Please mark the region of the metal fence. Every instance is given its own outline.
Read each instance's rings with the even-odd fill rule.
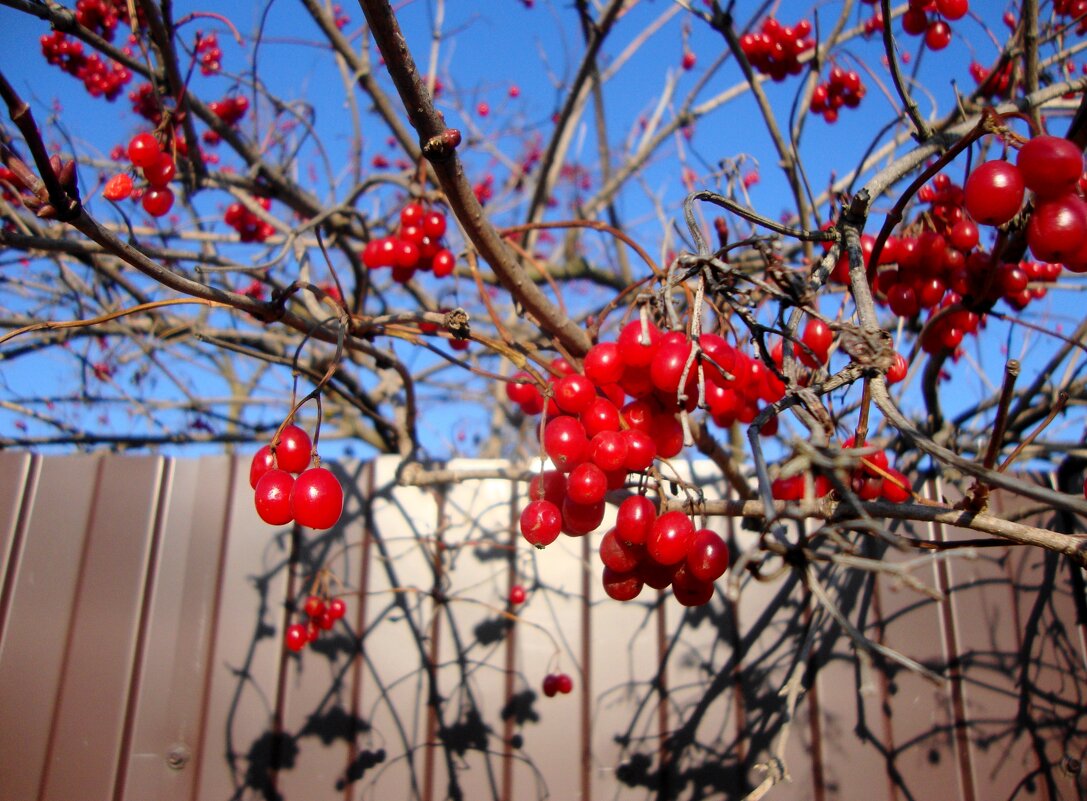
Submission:
[[[760,782],[769,757],[781,748],[790,779],[772,789],[770,799],[1082,799],[1087,797],[1087,621],[1083,571],[1050,553],[1024,548],[982,548],[950,558],[886,551],[878,537],[861,540],[857,553],[911,569],[888,573],[825,564],[813,589],[790,570],[764,581],[745,580],[737,602],[719,595],[705,608],[688,611],[654,592],[624,605],[606,598],[599,585],[598,534],[534,551],[514,536],[519,486],[476,479],[436,490],[396,486],[394,459],[337,466],[349,496],[342,525],[318,535],[264,526],[253,513],[247,459],[98,456],[41,457],[0,452],[0,799],[307,799],[740,799]],[[349,615],[298,656],[284,650],[281,636],[310,580],[325,565],[346,583]],[[538,691],[543,674],[561,670],[574,677],[575,692],[547,699]],[[878,647],[858,651],[819,593]],[[718,522],[736,553],[752,547],[754,535],[730,521]],[[878,651],[892,648],[944,677],[935,683]],[[936,540],[969,536],[964,532],[928,526],[913,536]],[[528,588],[528,602],[512,610],[505,601],[514,582]],[[940,603],[903,580],[906,575],[948,599]],[[789,685],[800,691],[789,716]]]

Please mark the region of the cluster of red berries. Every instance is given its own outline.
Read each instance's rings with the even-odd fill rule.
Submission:
[[[126,151],[128,157],[133,166],[140,170],[149,187],[141,193],[141,203],[145,211],[153,217],[161,217],[168,213],[174,203],[174,195],[168,185],[176,174],[176,164],[173,157],[169,152],[163,151],[156,137],[152,133],[143,132],[135,135],[130,139]],[[129,174],[124,173],[111,177],[104,188],[104,196],[108,199],[115,201],[126,199],[133,194],[133,183]]]
[[[219,46],[217,35],[213,33],[205,35],[197,33],[196,49],[202,74],[206,76],[217,74],[221,69],[222,52]]]
[[[250,483],[255,492],[254,500],[257,513],[268,524],[278,526],[293,523],[315,529],[329,529],[337,523],[342,513],[344,497],[340,483],[328,469],[318,466],[310,466],[314,458],[311,440],[303,429],[292,424],[284,427],[279,435],[278,442],[262,447],[254,456],[250,468]]]
[[[1078,23],[1075,30],[1076,35],[1082,36],[1087,33],[1087,0],[1054,0],[1053,5],[1053,12],[1060,17],[1066,18],[1067,23],[1074,21]]]
[[[1072,142],[1060,137],[1041,135],[1026,142],[1018,152],[1015,164],[999,159],[980,164],[968,177],[964,188],[967,212],[980,223],[997,226],[1007,223],[1020,212],[1027,188],[1033,193],[1033,208],[1026,229],[1027,242],[1035,258],[1045,262],[1062,262],[1074,272],[1087,272],[1087,203],[1084,199],[1082,183],[1084,167],[1082,151]]]
[[[715,582],[728,568],[730,557],[727,545],[717,533],[707,528],[696,529],[694,521],[682,511],[674,510],[658,515],[656,505],[645,495],[633,495],[619,504],[615,526],[603,536],[599,549],[600,559],[604,566],[602,581],[605,592],[614,600],[627,601],[637,597],[645,585],[658,590],[671,588],[675,598],[684,606],[700,606],[709,602],[714,594]]]
[[[885,451],[879,450],[861,457],[859,466],[854,469],[849,477],[851,490],[863,501],[873,501],[881,499],[894,503],[904,503],[912,498],[911,484],[905,475],[890,465],[889,459]],[[771,485],[771,495],[775,500],[792,501],[824,497],[832,491],[833,485],[825,475],[816,472],[814,475],[801,474],[775,479]],[[849,449],[854,447],[854,440],[851,436],[843,443],[843,447]]]
[[[96,54],[86,56],[82,43],[57,30],[40,38],[42,53],[49,64],[60,67],[64,71],[82,81],[88,93],[93,97],[103,97],[112,101],[119,95],[122,89],[131,79],[131,72],[121,64],[110,59],[109,64]]]
[[[551,698],[558,694],[569,694],[573,688],[573,680],[567,673],[549,673],[544,678],[542,684],[542,690],[545,696]]]
[[[772,15],[763,20],[759,32],[744,34],[739,41],[741,49],[752,66],[761,73],[769,76],[777,82],[790,75],[798,75],[802,70],[800,59],[804,54],[812,50],[816,44],[810,35],[812,30],[811,23],[804,18],[792,26],[785,26]]]
[[[979,94],[990,99],[1008,97],[1015,71],[1015,62],[1009,59],[1002,64],[995,72],[975,61],[969,65],[969,72],[977,84]]]
[[[363,263],[368,269],[391,268],[393,279],[399,283],[407,283],[417,271],[432,271],[436,277],[441,278],[452,274],[455,267],[455,255],[443,246],[442,239],[447,229],[446,215],[435,209],[428,209],[419,203],[412,202],[405,205],[399,214],[399,229],[397,234],[374,239],[368,242],[362,254]]]
[[[224,222],[235,230],[239,234],[240,242],[263,242],[275,234],[275,228],[241,203],[235,202],[228,205],[224,213]],[[261,197],[256,200],[265,211],[269,211],[271,207],[271,198]]]
[[[828,80],[815,86],[810,103],[810,110],[823,116],[825,121],[832,124],[837,121],[841,107],[857,108],[866,93],[866,89],[857,70],[844,70],[836,66],[831,69]]]
[[[903,31],[912,36],[924,36],[925,46],[934,51],[942,50],[950,43],[952,31],[949,22],[957,21],[966,15],[969,10],[969,0],[909,0],[909,5],[902,17]]]
[[[228,126],[234,126],[244,117],[249,107],[249,100],[240,94],[217,101],[212,101],[208,108]],[[203,131],[202,138],[203,142],[210,146],[218,145],[221,140],[220,134],[213,130]]]
[[[298,622],[288,626],[285,633],[285,645],[290,651],[299,652],[308,644],[316,640],[322,631],[330,630],[346,613],[346,603],[340,598],[328,598],[314,594],[307,597],[303,605],[303,610],[307,618],[306,622]]]
[[[121,20],[130,21],[129,6],[127,0],[77,0],[75,11],[76,21],[82,26],[99,35],[107,41],[112,42],[118,24]],[[136,5],[137,25],[142,27],[144,23],[142,8]]]

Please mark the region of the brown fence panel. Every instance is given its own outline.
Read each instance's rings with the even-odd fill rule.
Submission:
[[[886,551],[878,537],[857,538],[858,557],[887,560],[948,600],[939,604],[892,572],[876,573],[824,562],[805,584],[792,570],[767,581],[741,580],[734,601],[721,592],[708,607],[684,611],[670,596],[648,591],[628,605],[609,600],[599,586],[599,535],[562,539],[541,553],[520,542],[515,521],[526,488],[493,479],[433,488],[398,487],[396,458],[338,465],[348,498],[342,523],[328,533],[268,528],[255,517],[246,458],[210,457],[197,460],[109,456],[38,457],[0,452],[0,798],[200,799],[470,799],[740,799],[759,782],[779,752],[792,781],[771,789],[770,799],[1084,799],[1087,738],[1087,608],[1083,570],[1038,549],[981,548],[947,558]],[[284,652],[281,635],[325,567],[350,606],[348,616],[299,655]],[[908,656],[943,678],[933,683],[885,653],[860,649],[834,620],[837,609],[873,641]],[[736,520],[711,520],[741,554],[752,550],[756,537]],[[545,699],[539,687],[544,674],[562,671],[574,677],[574,693]],[[970,538],[968,531],[934,528],[909,532],[934,541]],[[512,608],[506,599],[515,582],[528,590],[527,603]],[[786,691],[796,680],[795,708]]]

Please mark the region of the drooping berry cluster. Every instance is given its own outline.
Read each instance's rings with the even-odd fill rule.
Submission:
[[[879,450],[859,457],[859,464],[848,477],[851,491],[862,501],[884,500],[894,503],[904,503],[912,498],[911,484],[905,475],[890,465],[890,461],[885,451]],[[771,484],[771,495],[775,500],[792,501],[824,497],[832,492],[833,484],[826,476],[819,473],[812,475],[802,473],[776,479]],[[854,448],[854,438],[850,437],[843,444],[844,449]]]
[[[602,582],[605,592],[614,600],[627,601],[637,597],[645,585],[661,590],[671,587],[674,596],[683,606],[699,606],[708,603],[714,594],[714,582],[725,573],[730,561],[728,546],[717,533],[707,528],[696,529],[694,521],[682,511],[674,510],[658,515],[655,504],[643,495],[634,495],[619,504],[615,527],[609,530],[601,540],[599,554],[604,567]]]
[[[222,50],[219,46],[218,38],[215,33],[205,34],[197,33],[196,49],[199,59],[201,73],[206,76],[217,74],[221,69]]]
[[[567,673],[549,673],[544,678],[542,682],[542,690],[545,696],[551,698],[558,694],[569,694],[573,689],[573,680]]]
[[[909,0],[909,6],[902,16],[902,27],[904,32],[912,36],[924,36],[925,46],[934,51],[942,50],[950,43],[952,32],[949,22],[957,21],[966,15],[969,10],[969,0]]]
[[[249,107],[249,102],[247,98],[241,95],[227,96],[221,100],[209,102],[209,109],[228,126],[235,126],[245,115]],[[205,130],[202,135],[202,141],[209,146],[217,146],[221,140],[220,134],[213,130]]]
[[[1077,23],[1075,31],[1076,35],[1081,36],[1087,34],[1087,0],[1053,0],[1053,10],[1056,15],[1065,19],[1064,21],[1069,23],[1073,21]]]
[[[284,640],[286,646],[290,651],[298,652],[318,638],[321,631],[331,630],[336,622],[346,615],[346,603],[340,598],[331,598],[311,593],[303,602],[303,611],[307,620],[289,625],[286,630]]]
[[[837,121],[841,107],[857,108],[867,92],[858,72],[854,70],[844,70],[836,65],[831,70],[827,81],[816,85],[813,91],[810,103],[810,111],[821,114],[826,122],[833,123]]]
[[[759,32],[744,34],[740,40],[740,46],[747,59],[757,71],[779,81],[790,75],[797,75],[803,70],[800,60],[803,55],[814,48],[815,43],[811,35],[811,23],[806,19],[802,19],[793,26],[785,26],[772,15],[763,20]]]
[[[112,102],[120,94],[123,88],[131,79],[131,72],[121,64],[111,59],[107,62],[97,54],[86,55],[82,43],[59,31],[54,31],[41,37],[40,41],[42,52],[49,64],[60,67],[64,71],[82,81],[87,92],[93,97],[104,97]]]
[[[142,131],[131,138],[125,151],[129,160],[134,167],[140,170],[147,184],[140,197],[142,207],[152,217],[161,217],[168,213],[174,203],[174,195],[168,185],[176,175],[176,164],[172,155],[161,148],[159,142],[153,134]],[[123,174],[112,177],[107,183],[104,194],[108,199],[116,201],[125,199],[133,193],[133,183],[129,176]]]
[[[315,529],[329,529],[337,523],[342,513],[344,495],[338,479],[327,468],[309,465],[316,461],[309,436],[298,426],[292,424],[284,427],[277,442],[263,447],[254,455],[250,469],[250,483],[255,492],[254,500],[257,513],[263,521],[271,525],[280,526],[292,523]]]
[[[229,204],[224,213],[224,222],[238,232],[241,242],[263,242],[275,234],[275,227],[239,202]],[[260,197],[256,200],[265,211],[269,211],[271,207],[271,198]]]
[[[402,208],[399,218],[399,229],[397,234],[374,239],[367,243],[362,255],[363,262],[368,269],[392,268],[393,279],[399,283],[407,283],[417,271],[431,271],[439,278],[451,275],[455,267],[455,255],[443,245],[442,239],[447,229],[446,215],[435,209],[428,209],[419,203],[411,202]]]

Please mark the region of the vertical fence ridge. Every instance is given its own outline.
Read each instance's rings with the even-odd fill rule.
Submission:
[[[12,533],[8,539],[4,561],[5,566],[0,587],[0,653],[2,653],[15,587],[15,579],[25,543],[31,512],[41,473],[42,457],[38,455],[31,455],[24,460],[25,467],[17,483],[21,486],[12,493],[18,497],[18,505],[11,516],[12,522]]]

